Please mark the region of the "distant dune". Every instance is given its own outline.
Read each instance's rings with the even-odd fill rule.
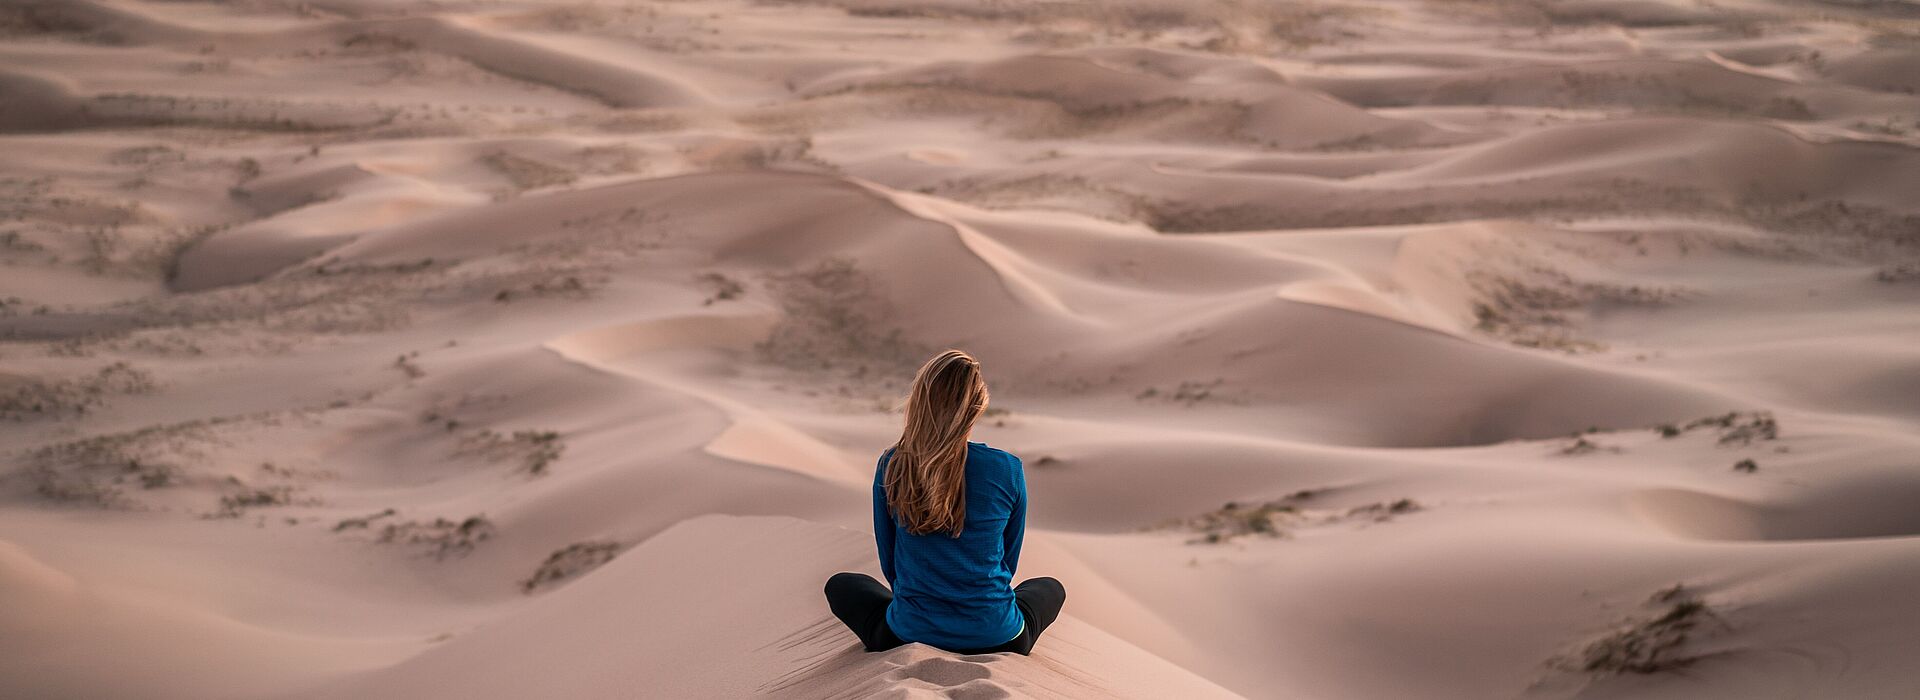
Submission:
[[[1228,1],[721,0],[562,2],[23,0],[0,8],[0,698],[228,698],[1907,698],[1920,697],[1920,515],[1920,14],[1911,3],[1635,0]],[[828,613],[820,588],[836,570],[874,571],[868,490],[876,456],[898,436],[902,392],[920,360],[950,346],[982,358],[993,404],[972,437],[1022,456],[1032,499],[1021,577],[1058,576],[1072,595],[1033,655],[955,656],[920,644],[871,655]]]

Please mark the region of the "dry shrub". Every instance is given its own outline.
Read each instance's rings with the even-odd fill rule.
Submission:
[[[1685,668],[1699,659],[1701,655],[1688,653],[1686,645],[1706,621],[1718,619],[1718,615],[1693,591],[1680,583],[1656,593],[1646,604],[1657,609],[1657,614],[1630,621],[1625,626],[1590,643],[1580,653],[1577,665],[1581,671],[1602,675],[1626,673],[1650,674]]]
[[[627,547],[617,542],[603,541],[589,541],[575,543],[553,552],[536,570],[529,578],[522,581],[521,586],[524,593],[532,593],[541,587],[553,585],[577,577],[602,565],[615,557]]]
[[[1188,541],[1192,544],[1217,544],[1229,542],[1241,537],[1253,535],[1275,538],[1289,538],[1288,528],[1327,525],[1351,521],[1388,522],[1396,516],[1422,511],[1424,506],[1411,499],[1404,498],[1343,509],[1334,508],[1308,509],[1305,504],[1318,496],[1320,491],[1301,490],[1280,499],[1256,503],[1227,502],[1219,509],[1195,516],[1167,521],[1157,527],[1194,531],[1200,536]]]
[[[459,521],[437,518],[430,522],[410,521],[386,525],[381,531],[376,541],[383,543],[399,543],[421,546],[437,560],[468,555],[481,543],[493,537],[498,530],[484,515],[474,515]]]
[[[910,371],[927,351],[904,337],[902,330],[892,324],[892,307],[878,291],[872,277],[847,258],[833,257],[801,270],[770,275],[767,286],[778,299],[785,314],[766,339],[756,344],[756,349],[766,361],[792,369],[848,372],[858,377]]]
[[[90,374],[59,380],[20,378],[13,381],[11,387],[0,383],[0,420],[22,421],[39,418],[64,418],[81,416],[104,405],[110,396],[151,392],[157,385],[151,375],[125,362],[114,362]]]
[[[476,456],[490,460],[516,459],[530,474],[543,475],[551,464],[559,459],[565,450],[565,445],[557,431],[545,430],[520,430],[505,434],[489,429],[481,430],[462,436],[457,454]]]

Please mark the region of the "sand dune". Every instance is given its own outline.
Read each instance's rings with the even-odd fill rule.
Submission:
[[[64,698],[715,697],[1907,698],[1915,695],[1920,476],[1920,101],[1912,79],[1917,18],[1897,3],[1486,2],[951,2],[947,0],[693,0],[669,3],[35,0],[0,6],[0,641],[0,696]],[[1034,655],[957,656],[919,645],[868,655],[830,616],[819,589],[833,571],[872,571],[868,479],[899,426],[901,393],[920,360],[950,346],[983,359],[994,402],[973,437],[1022,456],[1032,495],[1022,577],[1057,576],[1072,593]]]
[[[1920,78],[1916,78],[1916,68],[1920,68],[1920,52],[1910,49],[1879,49],[1862,52],[1842,59],[1826,67],[1826,71],[1835,81],[1881,91],[1911,94],[1920,89]]]
[[[1277,75],[1256,65],[1235,62],[1201,71],[1179,65],[1186,56],[1139,50],[1130,54],[1097,53],[1090,56],[1066,54],[1019,56],[990,62],[950,64],[914,68],[894,74],[864,75],[808,85],[802,95],[825,95],[854,91],[919,87],[1040,101],[1057,107],[1063,114],[1055,119],[1079,121],[1081,127],[1033,126],[1040,131],[1064,130],[1098,135],[1115,131],[1168,141],[1232,139],[1273,148],[1296,149],[1356,143],[1401,147],[1446,142],[1451,136],[1424,123],[1381,117],[1317,93],[1288,85]],[[1220,134],[1220,123],[1195,123],[1167,118],[1171,107],[1197,111],[1216,105],[1227,110],[1228,130]]]
[[[358,669],[370,663],[363,645],[288,634],[121,591],[80,584],[75,579],[36,560],[15,545],[0,543],[0,579],[10,602],[1,626],[18,649],[5,662],[10,691],[25,697],[76,697],[99,696],[191,697],[206,690],[181,687],[181,678],[220,678],[220,692],[237,697],[275,692],[289,683],[303,683]],[[102,653],[141,661],[120,673],[98,674],[90,657]]]
[[[689,520],[628,551],[589,580],[563,589],[478,634],[454,640],[396,667],[302,697],[352,697],[456,694],[471,697],[512,697],[552,693],[575,697],[620,696],[635,690],[665,694],[794,697],[861,697],[890,694],[954,697],[1003,697],[1012,692],[1035,697],[1233,697],[1230,693],[1077,620],[1064,620],[1058,632],[1062,653],[1044,659],[1001,655],[957,657],[914,645],[879,655],[866,655],[813,600],[819,582],[836,570],[860,567],[872,544],[855,533],[780,519],[729,519],[709,517]],[[649,631],[583,656],[568,640],[584,636],[610,638],[626,636],[632,620],[646,620]],[[722,646],[690,645],[669,630],[705,629],[723,639]],[[497,662],[504,654],[545,670],[535,677]],[[692,567],[711,577],[691,590],[679,575]]]
[[[1619,60],[1581,63],[1569,66],[1523,66],[1422,78],[1311,81],[1307,83],[1358,105],[1373,107],[1420,105],[1492,105],[1675,111],[1762,117],[1794,121],[1910,111],[1915,103],[1912,98],[1877,94],[1835,86],[1807,86],[1733,70],[1712,63],[1650,60]]]
[[[287,48],[386,43],[402,49],[419,49],[453,56],[507,76],[545,84],[590,95],[612,107],[690,106],[703,102],[695,88],[641,69],[555,49],[534,41],[498,36],[459,19],[427,16],[349,19],[276,31],[227,31],[182,25],[122,6],[94,0],[34,0],[23,9],[33,22],[79,31],[97,40],[123,45],[169,44],[226,47],[242,55],[270,54]]]

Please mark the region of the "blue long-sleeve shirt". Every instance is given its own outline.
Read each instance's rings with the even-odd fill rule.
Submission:
[[[966,517],[959,538],[940,531],[924,535],[910,534],[892,515],[886,501],[884,480],[891,447],[880,456],[873,487],[875,534],[881,568],[896,596],[886,611],[886,622],[898,638],[951,650],[981,649],[1000,645],[1020,634],[1025,624],[1010,586],[1022,545],[1027,498],[1021,459],[1005,451],[969,440],[965,467]]]

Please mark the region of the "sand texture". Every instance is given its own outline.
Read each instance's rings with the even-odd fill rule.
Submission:
[[[0,698],[946,698],[1920,698],[1920,132],[1920,7],[1909,0],[1111,0],[597,0],[10,0],[0,3]],[[972,437],[1023,457],[1032,505],[1020,577],[1057,576],[1071,594],[1034,655],[957,656],[919,645],[867,655],[827,611],[820,588],[833,571],[874,572],[868,484],[917,363],[950,346],[983,361],[994,405]]]

